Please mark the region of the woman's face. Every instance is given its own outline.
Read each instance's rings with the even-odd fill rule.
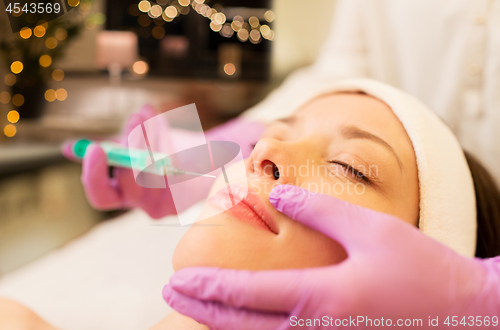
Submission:
[[[347,257],[344,249],[335,241],[291,219],[278,211],[270,204],[268,197],[271,190],[276,184],[289,184],[296,185],[311,191],[330,195],[357,205],[394,215],[411,224],[417,225],[419,212],[419,194],[416,161],[411,142],[399,120],[385,103],[367,95],[352,93],[325,95],[315,99],[300,109],[291,117],[271,124],[256,145],[250,157],[245,160],[246,178],[241,178],[241,183],[248,183],[249,197],[234,207],[215,216],[195,223],[184,236],[176,248],[173,259],[174,270],[192,266],[207,266],[255,270],[315,267],[338,263]],[[212,190],[211,194],[221,190],[205,207],[206,212],[219,210],[230,203],[223,180],[218,180]],[[238,198],[239,189],[236,184],[234,198]]]

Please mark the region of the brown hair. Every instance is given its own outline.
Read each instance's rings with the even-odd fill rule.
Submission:
[[[469,153],[464,151],[465,156],[471,172],[474,184],[476,200],[477,218],[478,225],[477,236],[476,257],[485,258],[494,257],[500,255],[500,191],[493,178],[486,168],[473,156]]]

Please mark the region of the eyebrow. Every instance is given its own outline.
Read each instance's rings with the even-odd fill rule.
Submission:
[[[341,131],[341,135],[346,139],[366,139],[372,141],[381,145],[390,151],[394,155],[398,162],[399,166],[402,172],[404,170],[404,166],[400,158],[396,152],[391,145],[381,138],[368,132],[361,129],[355,126],[344,126]]]

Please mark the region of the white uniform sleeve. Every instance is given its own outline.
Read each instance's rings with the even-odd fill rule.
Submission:
[[[369,76],[366,45],[361,16],[359,0],[338,0],[328,39],[324,45],[315,63],[310,66],[296,70],[286,78],[282,85],[269,94],[265,99],[255,106],[247,110],[242,116],[250,120],[268,122],[291,115],[294,111],[320,89],[324,88],[342,78],[365,77]]]

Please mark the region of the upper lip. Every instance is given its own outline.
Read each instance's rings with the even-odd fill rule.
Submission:
[[[229,187],[232,195],[235,202],[239,202],[243,203],[252,210],[273,233],[278,234],[279,230],[277,225],[270,213],[267,209],[262,200],[259,196],[248,187],[238,184],[230,184]],[[226,187],[219,190],[215,195],[222,195],[226,196],[230,199],[229,193],[227,187]]]

